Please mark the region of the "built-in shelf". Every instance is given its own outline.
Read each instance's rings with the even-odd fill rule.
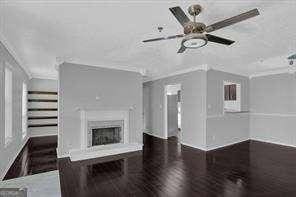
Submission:
[[[249,113],[251,111],[226,111],[225,109],[224,113]]]
[[[29,129],[31,127],[51,127],[58,126],[58,124],[54,123],[52,124],[30,124],[28,125]]]
[[[57,108],[29,108],[28,111],[57,111]]]
[[[28,102],[56,102],[59,100],[55,99],[28,99]]]
[[[59,117],[55,116],[31,116],[27,118],[30,120],[37,119],[56,119]]]
[[[39,130],[45,129],[43,130],[52,129],[46,127],[53,127],[54,130],[58,125],[57,121],[59,117],[55,114],[58,110],[56,105],[58,101],[57,97],[58,93],[54,91],[39,91],[31,90],[29,91],[28,92],[28,101],[27,99],[29,106],[28,111],[31,112],[28,117],[29,123],[27,128],[31,128],[34,132],[34,128],[36,128]],[[49,112],[54,112],[53,114],[49,114]]]
[[[57,95],[58,93],[57,92],[43,91],[28,91],[28,94],[40,94],[53,95]]]

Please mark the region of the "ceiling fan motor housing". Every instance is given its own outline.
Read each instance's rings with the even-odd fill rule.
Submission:
[[[197,33],[203,33],[205,31],[206,27],[206,25],[204,23],[194,22],[191,21],[187,23],[184,28],[184,34]]]

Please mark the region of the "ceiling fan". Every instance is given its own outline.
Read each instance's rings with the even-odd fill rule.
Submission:
[[[206,45],[208,41],[226,45],[230,45],[234,43],[234,41],[220,37],[209,34],[208,33],[234,24],[256,16],[260,14],[257,8],[249,11],[227,19],[217,22],[211,25],[207,26],[203,23],[199,22],[196,22],[196,16],[202,11],[202,7],[197,4],[195,5],[191,5],[188,9],[188,13],[193,17],[193,21],[190,20],[179,6],[170,8],[169,9],[183,27],[184,29],[184,34],[180,34],[166,37],[162,37],[145,40],[143,40],[144,43],[149,42],[164,40],[168,40],[178,38],[183,38],[180,49],[179,48],[178,53],[183,53],[187,49],[194,49],[202,47]]]
[[[292,54],[294,55],[290,55],[287,59],[289,60],[289,65],[293,65],[293,64],[296,59],[296,54]]]

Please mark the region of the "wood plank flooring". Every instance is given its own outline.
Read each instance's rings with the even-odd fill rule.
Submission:
[[[158,139],[144,134],[144,151],[83,161],[71,162],[68,158],[58,159],[58,168],[60,175],[62,197],[107,197],[114,196],[119,197],[133,196],[140,197],[144,196],[195,197],[258,197],[296,197],[296,149],[277,145],[253,141],[248,141],[214,151],[206,152],[180,145],[174,137],[167,140]],[[56,139],[52,139],[55,143],[51,143],[49,139],[39,139],[33,138],[23,150],[7,174],[5,179],[47,171],[56,168],[56,163],[50,157],[55,155]],[[29,155],[28,162],[21,162]]]
[[[127,196],[159,196],[182,197],[190,196],[195,197],[216,197],[225,196],[229,197],[252,196],[276,197],[283,196],[291,197],[296,195],[296,149],[270,144],[253,141],[247,141],[236,145],[206,153],[192,148],[179,145],[176,139],[163,140],[146,135],[144,135],[144,148],[143,153],[133,153],[99,159],[95,159],[84,161],[70,162],[69,158],[59,159],[58,163],[60,175],[61,187],[63,197],[73,197],[118,196],[122,197]]]
[[[34,137],[29,139],[27,143],[21,151],[12,165],[5,176],[4,180],[15,178],[23,176],[31,175],[39,173],[46,172],[54,170],[57,170],[57,156],[56,152],[57,144],[57,136],[47,136],[45,137]]]

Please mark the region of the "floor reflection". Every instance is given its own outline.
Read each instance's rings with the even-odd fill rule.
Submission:
[[[293,159],[296,155],[296,149],[252,141],[245,142],[225,148],[207,152],[180,145],[174,137],[167,140],[163,140],[145,135],[144,140],[145,145],[143,151],[139,153],[134,153],[100,159],[91,160],[79,162],[72,162],[68,159],[63,159],[59,160],[59,164],[63,196],[69,197],[84,196],[117,196],[168,196],[172,197],[176,196],[203,196],[227,196],[235,197],[246,196],[264,196],[268,197],[277,196],[296,196],[295,182],[296,178],[296,161]]]
[[[57,156],[56,152],[57,144],[57,136],[46,136],[44,137],[36,137],[30,138],[26,144],[17,157],[5,176],[4,180],[16,178],[24,176],[30,175],[57,170]]]

